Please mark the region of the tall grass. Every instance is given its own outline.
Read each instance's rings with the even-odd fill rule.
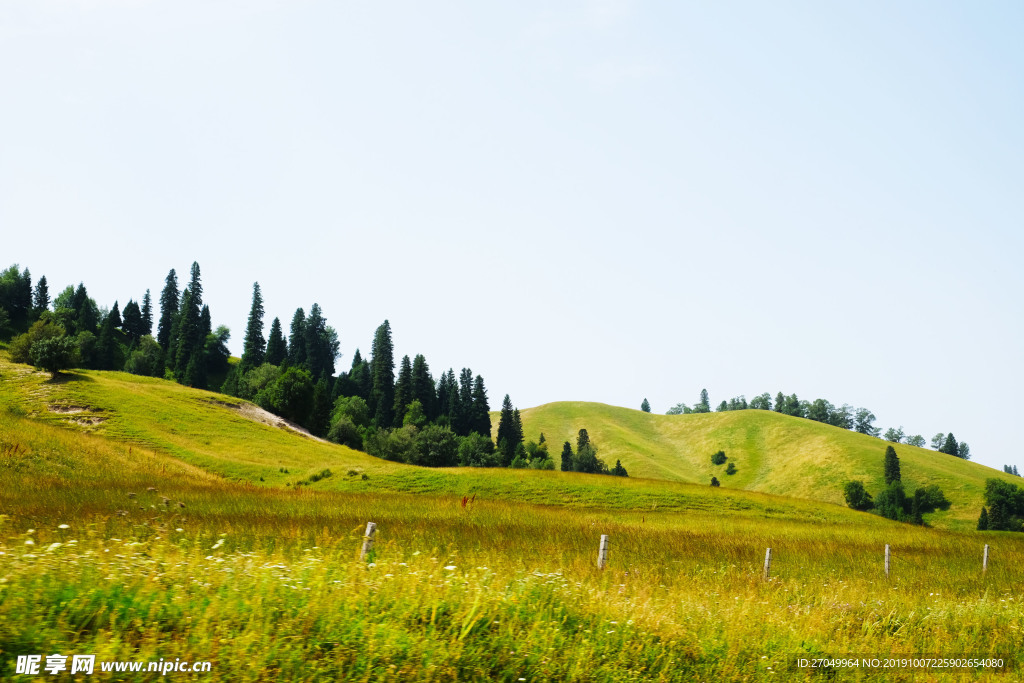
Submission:
[[[409,680],[788,680],[810,676],[790,668],[796,655],[997,654],[1010,663],[1007,672],[971,672],[971,679],[1019,679],[1024,613],[1019,585],[1024,543],[1011,533],[969,534],[905,526],[826,505],[789,506],[769,495],[709,492],[703,503],[670,509],[641,506],[546,505],[446,495],[317,490],[343,473],[294,490],[230,481],[156,450],[39,423],[7,412],[0,415],[0,675],[11,678],[17,654],[95,654],[101,659],[212,661],[214,670],[203,679],[228,681]],[[368,562],[357,558],[366,520],[379,523],[377,544]],[[887,672],[885,680],[959,680],[960,674]],[[599,534],[611,535],[609,567],[601,572],[595,565]],[[893,575],[884,577],[881,553],[886,542],[894,547]],[[764,548],[773,547],[772,579],[762,580]],[[981,575],[981,545],[993,545],[991,568]],[[866,677],[862,672],[836,674],[841,679]],[[124,680],[153,680],[144,673]]]

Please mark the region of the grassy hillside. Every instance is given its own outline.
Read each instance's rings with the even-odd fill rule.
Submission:
[[[205,681],[365,680],[406,681],[818,680],[792,668],[795,656],[922,653],[1003,657],[1006,669],[970,672],[971,680],[1015,680],[1024,660],[1024,615],[1018,568],[1024,564],[1024,534],[964,533],[908,526],[821,502],[675,482],[529,471],[429,470],[390,463],[245,418],[232,400],[169,383],[114,373],[78,372],[56,383],[26,367],[0,362],[0,677],[13,678],[17,654],[94,653],[102,661],[211,661]],[[368,560],[359,560],[360,536],[367,520],[379,523],[377,546]],[[608,568],[594,568],[599,535],[612,537]],[[881,562],[883,545],[893,546],[893,575],[886,580]],[[336,474],[304,487],[293,484],[326,467]],[[885,680],[920,680],[922,671],[886,671]],[[982,543],[992,544],[992,563],[986,575],[979,568]],[[773,547],[772,579],[760,576],[765,547]],[[960,672],[923,672],[923,680],[961,680]],[[117,680],[152,681],[153,673],[119,674]],[[837,680],[872,680],[874,672],[858,671]],[[478,492],[476,501],[462,506],[461,494]]]
[[[883,457],[888,442],[816,422],[767,411],[753,410],[672,416],[651,414],[597,403],[559,402],[520,411],[527,439],[537,440],[542,432],[556,455],[565,439],[575,443],[579,428],[586,428],[601,457],[611,466],[619,458],[631,476],[705,484],[715,475],[723,487],[752,490],[843,504],[842,484],[851,479],[861,479],[871,493],[884,488]],[[1021,485],[1022,480],[984,466],[925,449],[904,445],[895,445],[901,464],[903,481],[909,489],[936,483],[954,504],[949,511],[936,513],[928,518],[930,524],[953,528],[972,529],[982,505],[985,478],[998,477]],[[725,475],[726,465],[712,466],[710,455],[722,449],[739,470],[733,475]]]

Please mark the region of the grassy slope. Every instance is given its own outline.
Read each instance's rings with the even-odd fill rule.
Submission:
[[[171,456],[232,481],[263,487],[286,487],[328,468],[335,475],[311,485],[315,490],[353,492],[385,492],[464,496],[475,494],[484,498],[562,506],[583,506],[625,510],[729,510],[734,512],[841,524],[865,517],[841,507],[752,492],[713,490],[703,485],[635,478],[626,479],[533,470],[429,469],[388,462],[338,445],[320,442],[293,432],[253,422],[231,407],[242,402],[222,395],[189,389],[168,381],[110,372],[76,371],[53,383],[46,374],[0,360],[0,400],[34,421],[75,427],[119,442]],[[54,412],[71,407],[82,412]]]
[[[882,462],[887,442],[820,423],[766,411],[753,410],[719,413],[668,416],[588,402],[558,402],[524,410],[521,414],[527,438],[536,440],[542,431],[556,457],[564,440],[575,442],[579,428],[586,428],[600,455],[611,466],[618,458],[632,476],[703,484],[715,475],[724,486],[843,504],[842,483],[852,479],[861,479],[872,493],[884,488]],[[972,528],[982,504],[985,479],[994,477],[1020,484],[1020,479],[992,469],[932,451],[905,445],[897,445],[904,483],[910,488],[937,483],[954,504],[950,510],[930,516],[929,523],[954,528]],[[710,455],[721,448],[738,468],[736,475],[725,475],[725,466],[711,465]]]

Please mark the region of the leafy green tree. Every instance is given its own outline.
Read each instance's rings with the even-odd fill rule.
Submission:
[[[960,442],[958,445],[958,457],[965,460],[970,460],[970,452],[969,445],[965,442]]]
[[[750,400],[750,409],[766,410],[772,410],[772,400],[769,393],[766,392]]]
[[[861,481],[848,481],[844,488],[844,493],[847,504],[852,509],[864,511],[872,509],[875,506],[871,496],[867,491]]]
[[[905,436],[902,426],[898,428],[889,428],[885,433],[883,437],[885,440],[894,443],[901,443]]]
[[[14,264],[0,274],[0,307],[7,312],[12,330],[16,332],[22,332],[27,330],[33,310],[31,275],[27,267],[23,272],[19,272],[18,265]]]
[[[879,436],[880,428],[874,427],[873,424],[876,418],[872,412],[865,408],[861,408],[856,411],[854,422],[854,430],[859,433],[875,437]]]
[[[729,462],[726,469],[725,473],[728,475],[732,475],[736,473],[737,469],[734,462]]]
[[[842,406],[834,409],[830,417],[829,424],[848,430],[852,429],[854,424],[853,409],[849,404],[843,404]]]
[[[892,445],[886,447],[884,459],[884,473],[886,485],[901,481],[901,475],[899,459]]]
[[[372,423],[372,417],[366,402],[361,396],[348,396],[346,397],[340,397],[335,400],[331,421],[332,423],[340,417],[344,417],[350,420],[356,427],[363,428],[369,427]]]
[[[998,501],[990,504],[990,511],[988,519],[988,529],[999,531],[1008,530],[1009,526],[1009,522],[1002,502]]]
[[[370,367],[372,380],[371,401],[374,411],[374,422],[379,427],[384,427],[393,423],[393,411],[395,386],[393,341],[389,321],[385,320],[376,330],[371,353]]]
[[[915,492],[915,497],[919,499],[921,504],[921,512],[926,513],[934,512],[936,509],[943,510],[948,510],[951,505],[950,501],[945,498],[944,494],[937,485],[933,484],[926,487],[918,488]]]
[[[424,410],[421,403],[418,399],[414,399],[408,404],[407,408],[404,412],[403,421],[403,426],[407,426],[411,425],[421,429],[427,425],[428,421]]]
[[[718,487],[720,486],[720,482],[718,481],[716,477],[712,476],[711,479],[710,485],[713,487]]]
[[[716,410],[716,412],[725,412],[729,410],[729,405],[727,401],[723,400],[719,405]]]
[[[560,470],[564,472],[569,472],[573,471],[574,453],[573,454],[571,443],[568,441],[564,441],[560,463]],[[499,425],[499,435],[501,430]]]
[[[977,530],[984,531],[989,529],[989,517],[987,509],[983,506],[977,523]]]
[[[646,397],[642,400],[641,406],[641,410],[644,412],[649,413],[651,412],[651,408],[649,403]]]
[[[246,331],[243,343],[243,350],[240,363],[240,370],[243,372],[263,364],[266,360],[266,350],[267,344],[263,334],[264,324],[263,320],[264,312],[263,299],[259,283],[254,281],[250,312],[248,317]]]
[[[472,393],[472,412],[470,426],[470,432],[476,432],[486,436],[489,440],[491,436],[491,429],[490,410],[486,390],[484,385],[484,381],[481,375],[476,375],[474,382]]]
[[[50,373],[55,379],[61,371],[75,366],[77,346],[73,338],[66,337],[59,337],[45,338],[35,342],[30,349],[33,365]]]
[[[458,461],[461,466],[472,467],[496,467],[500,465],[499,456],[495,449],[492,441],[478,432],[471,432],[469,435],[460,439],[458,449]]]
[[[457,466],[459,462],[458,454],[459,442],[458,438],[449,427],[437,425],[428,425],[415,434],[415,459],[411,464],[430,467],[450,467]]]
[[[280,366],[288,356],[288,351],[287,342],[284,337],[279,317],[275,317],[272,322],[266,349],[266,356],[265,361],[273,365]]]
[[[31,355],[31,349],[34,344],[45,339],[50,339],[64,336],[65,331],[63,327],[43,317],[30,326],[27,332],[16,337],[11,341],[8,347],[11,362],[28,364],[33,362]]]
[[[329,441],[343,445],[356,450],[362,450],[364,446],[362,432],[348,417],[341,416],[331,424],[327,437]]]
[[[133,374],[145,376],[162,376],[163,372],[162,357],[162,351],[158,344],[152,336],[146,335],[140,338],[125,363],[124,371]]]
[[[14,329],[11,323],[10,316],[4,308],[0,307],[0,341],[5,341],[10,339],[14,332]]]
[[[923,436],[919,435],[915,435],[907,437],[907,444],[913,446],[922,448],[926,446],[926,441]]]
[[[875,504],[882,516],[892,520],[907,521],[907,516],[910,506],[901,482],[894,481],[876,497]]]
[[[721,465],[725,463],[727,459],[726,453],[722,450],[720,450],[711,456],[711,461],[713,465]]]
[[[161,313],[158,323],[158,330],[156,340],[165,352],[169,350],[172,338],[172,329],[180,308],[180,297],[175,269],[171,269],[165,280],[165,285],[161,293],[160,302]]]
[[[256,402],[262,407],[292,422],[305,425],[312,409],[315,386],[311,374],[306,369],[290,367],[281,374],[275,382],[267,387],[257,395]]]
[[[407,407],[412,400],[412,365],[409,356],[405,355],[402,359],[398,376],[394,391],[394,399],[393,410],[395,417],[395,426],[401,426],[404,422],[405,413]]]
[[[932,437],[931,442],[931,446],[933,450],[941,451],[942,448],[945,441],[945,433],[938,433]]]

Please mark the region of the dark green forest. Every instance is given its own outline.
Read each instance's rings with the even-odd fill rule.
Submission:
[[[183,289],[175,269],[169,270],[155,306],[149,289],[137,300],[100,308],[82,283],[68,286],[51,300],[45,275],[34,284],[30,272],[15,265],[0,273],[0,335],[15,362],[28,363],[57,375],[63,370],[78,368],[120,371],[161,378],[246,399],[318,436],[388,460],[432,467],[469,466],[556,469],[542,434],[539,442],[525,441],[519,412],[505,395],[496,435],[492,435],[489,400],[483,377],[464,367],[457,375],[452,367],[435,378],[424,355],[403,356],[396,366],[391,326],[387,319],[375,330],[368,358],[357,349],[348,370],[337,373],[340,340],[318,303],[294,311],[286,334],[279,317],[273,317],[267,337],[263,296],[259,283],[254,282],[241,359],[232,359],[228,348],[231,332],[225,325],[213,327],[211,310],[204,302],[200,264],[193,263]],[[597,449],[584,438],[561,464],[561,470],[627,476],[620,462],[612,469],[597,457]]]

